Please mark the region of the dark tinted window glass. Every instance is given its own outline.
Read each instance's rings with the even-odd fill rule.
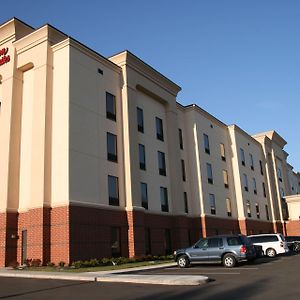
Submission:
[[[204,149],[207,154],[210,154],[210,151],[209,138],[207,134],[203,134],[204,142]]]
[[[201,239],[195,244],[195,248],[207,248],[208,246],[208,239]]]
[[[109,205],[119,206],[119,200],[118,183],[118,178],[114,176],[110,176],[109,174],[108,179],[108,183],[109,201]]]
[[[179,139],[180,149],[183,149],[183,140],[182,131],[183,130],[179,129]]]
[[[161,119],[157,117],[156,118],[156,133],[157,139],[162,140],[160,141],[164,141],[163,126],[163,124],[162,119]]]
[[[144,125],[143,110],[141,108],[137,107],[137,121],[138,131],[142,132],[143,134],[144,130]]]
[[[158,151],[158,160],[159,174],[165,176],[166,176],[166,169],[165,154],[162,152]]]
[[[169,211],[168,206],[168,195],[167,188],[163,187],[160,187],[160,196],[161,204],[161,208],[163,212],[167,212]]]
[[[208,247],[210,248],[214,248],[223,246],[223,243],[222,238],[209,238],[208,243]]]
[[[228,245],[230,246],[241,245],[242,243],[241,239],[238,237],[228,237],[227,240]]]
[[[145,153],[145,146],[141,144],[139,144],[139,161],[140,169],[145,170],[146,170],[146,166]]]
[[[112,120],[115,121],[116,121],[116,103],[115,96],[107,92],[106,93],[106,114],[107,118]]]
[[[143,208],[148,209],[148,199],[147,188],[147,184],[145,183],[141,183],[141,197],[142,207],[145,207]]]
[[[112,227],[111,230],[111,247],[112,257],[120,257],[121,255],[120,238],[120,228],[116,227]]]
[[[110,161],[117,162],[117,136],[111,133],[107,133],[107,159]]]

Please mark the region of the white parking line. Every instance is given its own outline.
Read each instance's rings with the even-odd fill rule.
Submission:
[[[202,274],[207,275],[239,275],[242,273],[219,273],[215,272],[207,273],[206,272]]]

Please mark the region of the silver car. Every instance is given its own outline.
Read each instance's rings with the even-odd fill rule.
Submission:
[[[247,260],[250,261],[254,261],[256,257],[256,252],[254,247],[250,240],[246,236],[242,235],[221,235],[204,238],[201,238],[197,243],[192,246],[187,248],[179,249],[174,252],[175,260],[180,268],[184,268],[188,266],[193,263],[223,263],[224,266],[230,268],[235,266],[238,262]]]

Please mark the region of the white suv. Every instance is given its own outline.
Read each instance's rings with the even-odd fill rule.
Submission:
[[[278,254],[286,253],[290,251],[285,240],[282,234],[260,234],[258,235],[251,235],[247,237],[252,241],[253,245],[261,245],[263,249],[264,254],[269,257],[274,257]]]

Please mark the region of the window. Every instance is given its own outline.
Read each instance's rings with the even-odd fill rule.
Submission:
[[[214,215],[216,214],[216,208],[215,199],[215,195],[213,194],[209,194],[209,198],[210,206],[211,214]]]
[[[143,110],[141,108],[137,107],[137,127],[139,132],[144,133],[144,125]]]
[[[282,172],[280,167],[278,167],[277,170],[278,179],[281,183],[282,181]]]
[[[221,159],[224,161],[226,161],[225,151],[225,147],[224,144],[221,143],[220,146]]]
[[[229,187],[228,178],[228,174],[227,170],[223,170],[222,173],[223,171],[223,179],[225,188],[228,188]]]
[[[107,92],[106,93],[106,117],[111,120],[116,121],[116,103],[115,96]]]
[[[151,233],[150,228],[145,228],[145,253],[146,255],[151,254]]]
[[[240,157],[242,165],[245,166],[245,156],[244,151],[241,147],[240,150]]]
[[[206,164],[207,168],[207,173],[208,183],[213,184],[213,180],[212,165],[208,163]]]
[[[120,257],[121,255],[121,249],[120,244],[121,246],[120,239],[120,228],[118,227],[112,227],[111,230],[111,247],[112,257]]]
[[[109,205],[118,206],[119,206],[119,198],[118,183],[118,179],[117,177],[108,175],[108,183],[109,201]]]
[[[139,144],[139,161],[140,169],[142,170],[146,170],[146,166],[145,151],[145,146],[141,144]]]
[[[269,220],[269,214],[268,205],[265,205],[265,209],[266,215],[267,220]]]
[[[182,131],[183,130],[179,129],[179,141],[180,149],[184,150],[183,149],[183,140]]]
[[[141,193],[141,199],[142,207],[146,209],[148,209],[148,201],[147,184],[142,182],[140,183]]]
[[[107,158],[109,161],[116,162],[118,161],[117,154],[117,136],[113,134],[108,132],[107,135]]]
[[[165,154],[162,152],[158,151],[158,160],[159,174],[163,176],[166,176],[166,171]]]
[[[265,184],[266,183],[262,182],[263,194],[266,199],[266,191]]]
[[[246,208],[247,216],[250,217],[251,217],[251,205],[249,200],[247,200],[246,203]]]
[[[255,205],[256,209],[256,213],[257,219],[260,219],[260,214],[259,205],[257,202]]]
[[[250,152],[249,156],[250,162],[250,166],[253,171],[254,169],[254,161],[253,156]]]
[[[263,169],[263,165],[261,160],[259,160],[260,168],[261,175],[264,175]]]
[[[283,188],[281,187],[279,189],[281,198],[282,200],[285,196],[285,192]]]
[[[244,190],[248,192],[248,179],[246,174],[243,174],[243,178]]]
[[[160,195],[161,205],[161,209],[163,212],[167,212],[169,211],[168,204],[168,193],[167,188],[163,187],[160,187]]]
[[[188,213],[188,205],[187,192],[184,192],[184,209],[185,213]]]
[[[223,247],[223,239],[221,238],[209,238],[208,241],[208,248],[216,248]]]
[[[184,160],[181,160],[182,175],[182,180],[185,181],[186,181],[186,175],[185,168],[185,164]]]
[[[229,198],[226,198],[226,204],[227,216],[231,217],[232,216],[231,201]]]
[[[157,117],[156,118],[156,135],[158,140],[164,141],[163,127],[163,123],[162,119],[161,119]]]
[[[252,180],[253,186],[253,190],[254,194],[257,194],[257,189],[256,180],[254,177]]]
[[[172,254],[172,248],[171,237],[171,233],[170,229],[165,229],[165,255],[169,255]]]
[[[203,133],[204,145],[204,149],[207,154],[210,154],[210,150],[209,139],[208,135],[204,134]]]

